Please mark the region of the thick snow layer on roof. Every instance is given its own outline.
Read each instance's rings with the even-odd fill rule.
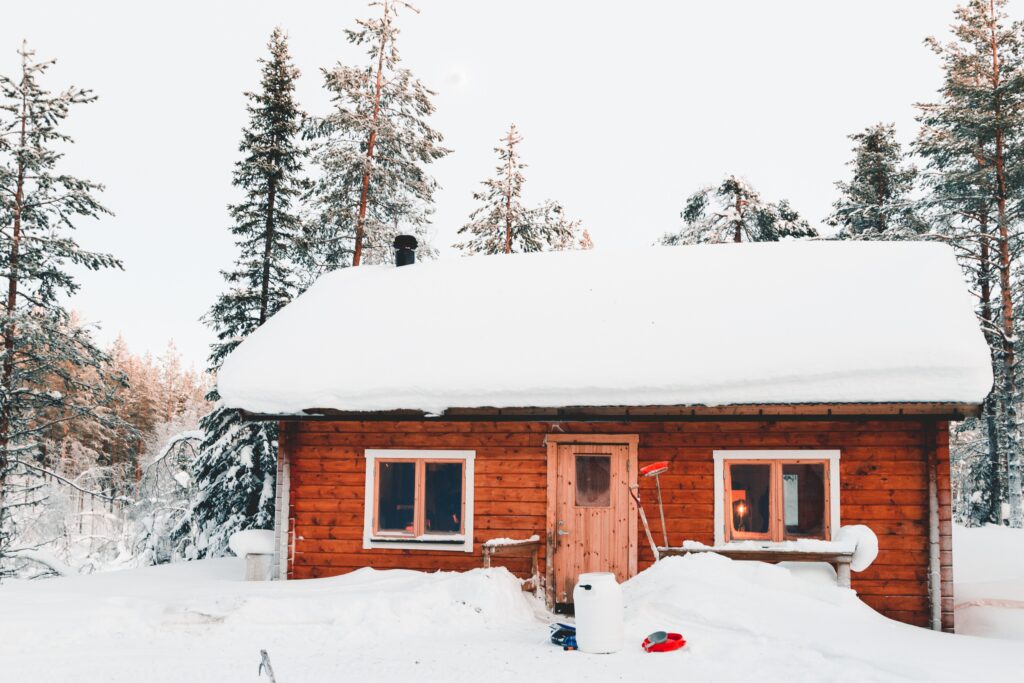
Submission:
[[[654,247],[637,251],[586,251],[456,258],[405,266],[352,267],[328,274],[248,338],[225,360],[217,382],[225,405],[266,414],[288,414],[310,409],[353,411],[416,409],[438,414],[450,407],[535,407],[897,402],[980,402],[991,387],[990,355],[974,315],[972,300],[950,248],[936,243],[821,242]]]

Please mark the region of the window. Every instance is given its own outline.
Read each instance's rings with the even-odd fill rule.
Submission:
[[[839,523],[838,451],[715,451],[715,544],[736,540],[759,540],[775,542],[805,538],[830,540]]]
[[[579,507],[611,507],[610,491],[611,455],[575,455],[576,488],[575,495],[575,504]]]
[[[363,548],[419,548],[442,549],[472,552],[473,451],[389,450],[367,449],[367,459]]]

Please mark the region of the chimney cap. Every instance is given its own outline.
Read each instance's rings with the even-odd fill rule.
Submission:
[[[393,245],[395,249],[416,249],[418,246],[418,241],[414,236],[402,234],[395,237]]]

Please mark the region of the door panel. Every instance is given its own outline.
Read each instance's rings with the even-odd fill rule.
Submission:
[[[553,539],[554,601],[558,603],[572,602],[572,590],[580,573],[600,571],[614,572],[621,583],[630,576],[629,550],[631,546],[629,534],[630,500],[628,488],[630,481],[628,446],[615,444],[559,444],[557,448]]]

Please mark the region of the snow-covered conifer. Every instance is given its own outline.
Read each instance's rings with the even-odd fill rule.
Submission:
[[[357,21],[357,29],[345,31],[348,42],[367,48],[368,60],[360,65],[337,64],[321,71],[334,108],[327,116],[311,119],[306,134],[317,142],[312,160],[320,172],[311,196],[310,214],[305,226],[304,253],[313,275],[343,266],[386,262],[392,258],[394,236],[402,232],[415,234],[419,238],[421,255],[431,253],[427,232],[437,183],[427,172],[427,166],[450,152],[442,146],[442,135],[427,123],[435,108],[432,102],[435,93],[423,85],[401,62],[397,46],[399,30],[396,24],[399,8],[418,11],[401,0],[383,0],[370,4],[382,10],[377,17]]]
[[[470,221],[459,230],[459,235],[466,235],[465,240],[454,245],[468,254],[490,254],[572,249],[593,247],[587,232],[585,242],[579,234],[581,221],[568,219],[561,204],[551,199],[534,208],[525,206],[522,195],[526,165],[519,156],[518,145],[523,141],[514,123],[494,150],[500,158],[495,177],[482,181],[483,188],[472,195],[481,204],[470,216]]]
[[[285,33],[275,28],[268,43],[269,57],[260,60],[262,75],[259,91],[247,93],[249,117],[240,146],[243,157],[236,165],[233,183],[245,193],[242,202],[229,207],[239,255],[232,269],[223,273],[228,289],[219,296],[205,319],[218,335],[211,352],[209,369],[214,375],[229,352],[297,294],[299,281],[294,271],[299,223],[293,202],[302,192],[301,170],[303,153],[298,140],[303,116],[294,98],[295,82],[299,75],[290,58]],[[271,528],[273,523],[273,481],[276,470],[277,426],[273,423],[243,421],[237,411],[217,406],[200,421],[205,437],[192,471],[197,493],[191,514],[183,519],[186,525],[176,531],[176,537],[199,539],[191,554],[202,556],[222,553],[232,532],[248,528]],[[214,388],[208,398],[215,402],[219,398]]]
[[[933,38],[927,42],[942,61],[945,73],[938,102],[920,105],[922,128],[915,147],[930,169],[924,180],[931,194],[925,200],[942,237],[954,246],[979,298],[978,313],[992,349],[995,380],[993,391],[985,402],[982,427],[987,431],[988,458],[973,458],[972,481],[988,483],[981,495],[987,514],[974,522],[1024,524],[1021,493],[1022,447],[1017,407],[1021,400],[1019,288],[1019,225],[1024,205],[1024,24],[1007,19],[1005,0],[971,0],[956,9],[956,21],[952,27],[955,40],[945,43]]]
[[[23,44],[19,52],[22,66],[15,77],[0,76],[0,270],[7,287],[0,313],[3,359],[0,368],[0,576],[11,569],[8,560],[19,551],[14,539],[14,510],[36,503],[40,490],[32,479],[51,470],[40,447],[41,436],[62,422],[109,422],[105,409],[112,400],[111,386],[119,381],[110,373],[106,355],[94,344],[89,327],[73,320],[63,302],[79,288],[72,269],[120,268],[120,262],[111,255],[83,250],[72,236],[81,219],[96,218],[108,212],[97,198],[102,186],[62,171],[63,149],[72,141],[62,129],[72,107],[94,101],[92,92],[74,87],[58,92],[49,91],[42,82],[53,61],[37,61],[33,51]]]
[[[659,242],[666,245],[736,242],[764,242],[777,241],[788,238],[804,238],[817,236],[817,231],[791,207],[786,199],[776,203],[766,202],[744,179],[730,174],[716,187],[705,187],[691,195],[688,199],[681,214],[684,224],[680,231],[664,235]]]
[[[914,239],[929,229],[927,223],[921,218],[919,208],[911,195],[917,174],[916,169],[905,161],[905,156],[896,137],[894,124],[878,123],[848,137],[854,142],[854,157],[848,164],[852,169],[851,180],[836,182],[841,197],[833,204],[834,211],[827,221],[832,225],[840,227],[838,237],[861,239]]]

